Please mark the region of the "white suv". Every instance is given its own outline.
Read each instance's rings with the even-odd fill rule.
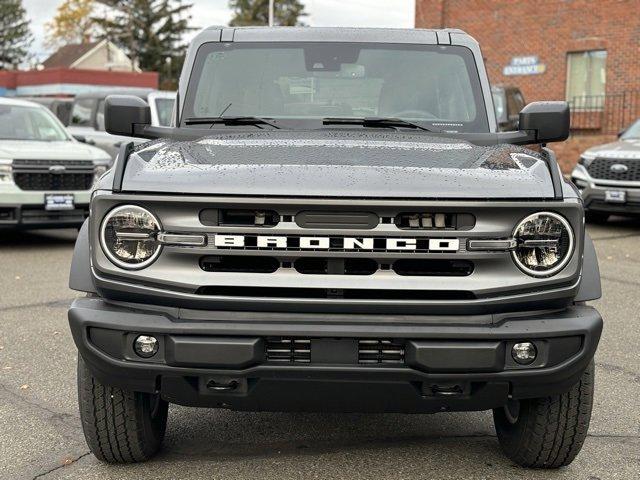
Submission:
[[[57,118],[47,108],[32,102],[13,99],[0,98],[0,228],[79,227],[88,215],[90,191],[96,179],[106,171],[111,160],[108,154],[97,148],[79,142],[72,137]]]

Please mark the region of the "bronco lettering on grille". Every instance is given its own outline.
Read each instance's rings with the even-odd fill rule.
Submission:
[[[460,241],[456,238],[414,238],[350,237],[304,236],[239,235],[228,235],[216,234],[213,239],[214,247],[220,248],[263,249],[304,250],[349,251],[411,251],[454,252],[459,249]]]

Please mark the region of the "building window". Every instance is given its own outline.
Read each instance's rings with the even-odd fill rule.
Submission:
[[[592,50],[594,51],[575,52],[569,53],[567,57],[567,86],[566,91],[567,99],[574,110],[587,110],[602,109],[604,105],[604,101],[606,77],[606,62],[607,52],[604,50]]]

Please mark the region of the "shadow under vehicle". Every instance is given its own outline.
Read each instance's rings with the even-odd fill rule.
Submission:
[[[80,415],[88,445],[99,460],[116,463],[146,460],[161,447],[170,404],[255,411],[346,411],[423,413],[493,410],[498,440],[507,456],[526,467],[558,468],[572,462],[586,438],[593,401],[594,354],[602,331],[602,317],[587,302],[602,295],[594,245],[584,230],[584,212],[578,190],[562,177],[552,150],[531,151],[523,146],[565,140],[569,133],[569,108],[566,102],[533,102],[519,112],[519,131],[499,132],[479,43],[461,30],[302,28],[209,28],[200,32],[191,42],[180,79],[175,127],[152,127],[149,105],[138,97],[113,95],[105,99],[106,130],[114,134],[157,140],[144,146],[122,145],[113,169],[95,187],[89,219],[80,232],[73,259],[69,286],[88,295],[75,300],[69,310],[70,327],[77,347]]]

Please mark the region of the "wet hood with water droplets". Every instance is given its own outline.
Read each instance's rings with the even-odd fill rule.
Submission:
[[[538,153],[520,147],[509,145],[479,147],[464,141],[432,136],[422,133],[410,134],[383,132],[333,130],[308,132],[271,130],[252,133],[214,134],[192,141],[159,140],[138,146],[130,156],[121,187],[126,191],[226,195],[421,198],[553,198],[553,187],[548,168]]]

